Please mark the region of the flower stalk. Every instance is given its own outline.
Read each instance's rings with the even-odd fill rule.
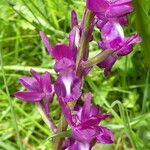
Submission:
[[[52,142],[53,140],[53,149],[55,150],[59,150],[60,148],[60,146],[61,148],[65,139],[64,137],[57,137],[53,138]],[[64,116],[62,114],[61,117],[60,122],[58,126],[57,133],[59,133],[67,130],[68,123],[67,122]]]
[[[40,104],[42,103],[37,103],[36,105],[38,110],[41,115],[43,120],[49,128],[53,133],[56,133],[57,129],[57,128],[49,114],[45,112],[45,111],[42,105]]]
[[[80,64],[82,59],[83,59],[84,55],[85,54],[87,49],[89,45],[89,37],[88,39],[89,34],[90,26],[94,18],[94,14],[90,11],[87,8],[86,10],[83,24],[83,30],[80,41],[80,46],[79,51],[77,55],[76,66],[76,73],[80,78],[82,74],[82,68]],[[59,122],[57,133],[64,131],[68,130],[67,129],[68,124],[66,120],[63,115],[63,114],[61,115],[60,124]],[[54,143],[54,147],[52,148],[55,150],[59,150],[61,146],[62,148],[63,142],[65,138],[61,138],[57,137],[53,139]],[[73,106],[75,105],[74,103]]]
[[[79,51],[77,55],[76,66],[76,72],[79,77],[81,76],[81,72],[82,72],[80,64],[82,59],[83,59],[84,55],[86,52],[89,46],[89,37],[88,39],[89,35],[89,32],[91,24],[94,18],[94,13],[87,9],[85,11],[85,16],[83,22],[84,20],[83,25],[83,30],[80,41],[80,46]]]

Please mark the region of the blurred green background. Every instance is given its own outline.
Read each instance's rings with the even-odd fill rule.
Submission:
[[[44,31],[48,36],[52,44],[55,44],[59,42],[67,43],[67,39],[66,37],[70,30],[70,13],[73,8],[78,13],[78,17],[81,21],[85,4],[85,1],[81,0],[0,0],[0,65],[0,118],[0,150],[17,150],[21,149],[26,150],[52,150],[52,144],[51,140],[52,134],[41,119],[41,118],[34,105],[29,103],[24,102],[13,97],[13,93],[20,90],[24,90],[18,82],[18,77],[29,74],[30,67],[40,72],[47,70],[52,73],[53,78],[56,78],[53,68],[54,61],[51,58],[47,53],[39,37],[39,31]],[[103,112],[112,111],[112,117],[101,123],[113,130],[115,137],[115,142],[111,145],[96,145],[95,150],[132,150],[136,149],[141,150],[146,150],[150,149],[150,66],[150,0],[134,0],[135,10],[129,17],[129,26],[123,28],[127,37],[133,33],[138,32],[143,39],[142,44],[134,46],[134,50],[129,56],[119,59],[113,68],[110,76],[106,78],[103,74],[103,71],[95,67],[85,80],[84,90],[93,92],[93,102],[103,107]],[[59,122],[60,112],[56,98],[51,109],[51,114],[57,123]],[[90,44],[90,58],[100,51],[95,42]],[[100,37],[99,33],[96,29],[95,34],[95,41],[97,41]]]

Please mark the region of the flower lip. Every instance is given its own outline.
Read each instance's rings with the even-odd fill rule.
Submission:
[[[67,77],[63,77],[62,80],[65,86],[66,92],[66,96],[70,96],[71,92],[72,78],[73,77],[69,76]]]
[[[54,88],[55,86],[55,91],[58,97],[63,97],[66,102],[78,100],[78,99],[81,95],[81,79],[75,75],[74,71],[71,69],[66,70],[68,71],[64,70],[66,71],[61,71],[59,74],[59,76],[56,82],[55,83]]]

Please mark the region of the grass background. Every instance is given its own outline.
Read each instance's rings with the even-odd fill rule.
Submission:
[[[52,144],[51,140],[52,134],[43,122],[34,105],[29,103],[24,102],[13,97],[13,93],[20,90],[24,90],[18,82],[18,77],[29,74],[30,67],[40,72],[47,70],[51,72],[54,79],[56,78],[53,68],[54,61],[51,58],[47,53],[40,39],[38,34],[40,30],[44,31],[49,37],[52,44],[60,42],[68,43],[66,37],[70,30],[70,11],[73,9],[77,11],[79,20],[81,19],[85,3],[83,0],[15,0],[0,0],[0,57],[0,113],[0,150],[52,150]],[[93,93],[93,102],[103,107],[104,112],[112,111],[112,117],[101,123],[113,130],[115,137],[115,143],[111,145],[96,145],[95,149],[116,150],[131,150],[135,149],[142,150],[146,150],[150,149],[150,76],[150,4],[150,0],[135,0],[135,12],[129,16],[129,27],[124,27],[125,33],[127,36],[133,33],[138,32],[143,39],[142,45],[136,45],[132,54],[126,57],[120,58],[113,68],[110,76],[106,78],[103,75],[103,71],[95,67],[89,75],[85,79],[84,91],[90,91]],[[59,122],[60,108],[56,100],[51,107],[51,114],[57,123]],[[98,52],[100,51],[95,42],[92,42],[90,46],[90,58]],[[100,35],[96,30],[95,33],[95,41],[99,39]]]

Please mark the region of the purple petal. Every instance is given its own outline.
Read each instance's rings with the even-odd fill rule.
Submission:
[[[66,150],[90,150],[90,144],[88,143],[82,143],[71,138],[70,138],[66,140],[63,148]]]
[[[52,56],[57,60],[59,60],[65,57],[66,58],[73,60],[73,53],[69,46],[64,44],[63,44],[60,43],[56,45],[53,49],[53,51]]]
[[[142,40],[139,36],[138,34],[135,34],[125,39],[123,45],[122,43],[122,47],[117,51],[117,55],[119,56],[123,56],[127,55],[132,52],[132,50],[133,44],[137,44],[141,42]]]
[[[94,139],[99,132],[96,131],[94,127],[87,127],[83,126],[85,127],[78,127],[74,128],[72,135],[73,138],[81,142],[85,142],[90,143],[93,139],[94,141]]]
[[[59,72],[70,68],[71,70],[71,68],[74,69],[74,61],[71,60],[67,58],[63,58],[61,59],[55,63],[55,64],[54,68],[56,72]]]
[[[36,70],[31,69],[30,71],[33,77],[39,82],[40,82],[41,76],[40,74],[35,71]]]
[[[112,144],[114,141],[114,137],[112,132],[108,129],[104,127],[101,126],[96,129],[99,130],[99,135],[96,136],[97,140],[97,142],[101,143],[102,144]]]
[[[73,28],[69,34],[69,38],[68,36],[69,40],[69,46],[72,51],[73,55],[74,61],[76,60],[77,50],[78,46],[79,48],[80,35],[80,31],[78,27],[76,26],[74,27]]]
[[[74,125],[75,127],[75,123],[73,121],[71,111],[64,99],[65,98],[59,97],[58,99],[62,110],[63,114],[67,121],[69,125],[73,127]]]
[[[114,5],[110,6],[106,12],[106,16],[111,18],[114,17],[119,17],[127,14],[133,11],[133,7],[129,4],[117,4],[119,5]]]
[[[73,30],[73,27],[78,26],[78,21],[76,12],[73,10],[71,13],[71,24]]]
[[[41,86],[42,88],[44,93],[49,94],[52,92],[52,87],[51,80],[51,76],[49,72],[45,72],[45,73],[41,75],[41,80],[40,78]]]
[[[122,16],[124,17],[118,17],[118,22],[123,25],[128,25],[128,20],[126,16]],[[116,21],[117,21],[117,20],[116,19]]]
[[[31,91],[37,91],[37,92],[41,91],[41,87],[40,89],[39,84],[36,79],[32,77],[27,77],[23,76],[19,78],[19,80],[24,87]]]
[[[92,105],[90,111],[90,117],[98,115],[100,113],[101,115],[101,112],[100,107],[96,105]]]
[[[141,42],[142,42],[142,41],[141,37],[137,34],[133,34],[133,35],[127,38],[126,40],[126,44],[130,45],[133,44],[137,44]]]
[[[43,100],[43,105],[45,109],[45,112],[48,114],[50,110],[50,106],[52,102],[54,94],[52,93],[48,94],[50,95],[45,95],[44,99]]]
[[[85,96],[85,100],[84,104],[82,108],[82,112],[81,121],[87,120],[88,119],[90,115],[91,103],[91,99],[92,97],[91,93],[87,93]]]
[[[40,31],[40,36],[42,40],[50,55],[52,55],[53,49],[51,45],[50,44],[48,39],[44,33]]]
[[[116,61],[117,60],[115,56],[109,56],[108,58],[99,64],[97,65],[101,68],[104,68],[104,73],[106,77],[109,73],[110,73],[111,69]]]
[[[103,27],[101,31],[102,36],[101,34],[103,40],[107,42],[109,45],[111,41],[112,42],[117,39],[119,40],[120,38],[120,42],[124,37],[124,32],[122,28],[119,23],[113,22],[109,21],[111,22],[107,22]],[[117,48],[118,45],[116,45]],[[119,43],[115,43],[117,44]]]
[[[105,19],[99,19],[96,24],[96,25],[98,29],[99,27],[100,31],[107,22],[107,20]]]
[[[67,71],[62,72],[59,76],[56,82],[55,83],[55,91],[58,97],[59,96],[64,98],[66,102],[77,100],[81,95],[81,79],[76,76],[75,73],[70,70],[65,70]]]
[[[16,95],[14,96],[20,99],[24,100],[28,102],[37,102],[41,101],[44,96],[45,95],[40,94],[42,93],[34,92],[17,92],[13,95]]]
[[[87,0],[87,5],[88,9],[94,12],[103,12],[107,9],[109,5],[107,1],[105,0]]]
[[[109,49],[110,51],[110,49],[115,51],[115,50],[119,49],[119,48],[122,43],[124,39],[124,33],[122,28],[119,23],[113,22],[109,21],[111,22],[107,22],[103,27],[101,31],[101,33],[102,41],[98,42],[98,45],[104,50]]]

